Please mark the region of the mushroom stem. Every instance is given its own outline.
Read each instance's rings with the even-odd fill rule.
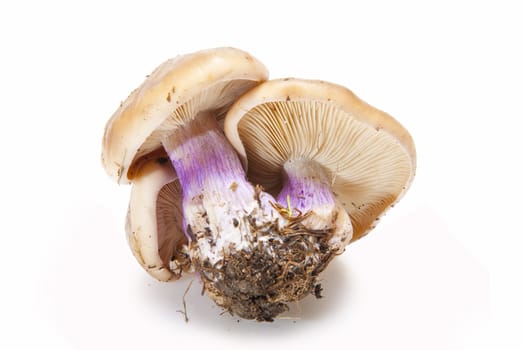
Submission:
[[[336,198],[332,190],[330,177],[322,166],[312,160],[304,158],[295,158],[284,163],[284,184],[277,198],[278,203],[285,207],[290,206],[289,210],[291,215],[303,214],[308,213],[303,223],[309,230],[329,232],[329,244],[339,251],[349,242],[352,237],[352,226],[349,216],[341,204]]]
[[[168,154],[182,187],[183,199],[184,229],[189,241],[197,241],[202,251],[206,253],[212,264],[223,258],[220,253],[221,248],[229,248],[224,245],[234,244],[241,248],[245,247],[239,220],[246,212],[252,212],[259,203],[255,201],[255,188],[246,180],[244,171],[237,155],[224,136],[214,116],[207,111],[196,116],[194,120],[179,128],[171,135],[162,141],[163,146]],[[271,198],[264,194],[265,210],[270,209],[268,202]],[[198,241],[201,237],[207,240]],[[218,245],[218,249],[214,249],[214,245]]]
[[[287,309],[286,302],[296,301],[313,292],[316,286],[317,275],[324,269],[334,255],[323,235],[306,230],[299,219],[286,216],[283,207],[277,205],[274,198],[248,182],[238,157],[225,137],[212,113],[200,113],[194,120],[180,127],[169,136],[161,141],[178,175],[183,194],[183,211],[185,232],[190,241],[189,249],[192,262],[201,277],[206,291],[216,303],[231,312],[245,318],[269,321]]]
[[[335,198],[332,192],[327,174],[321,166],[315,162],[305,159],[293,159],[284,163],[284,177],[285,179],[283,187],[276,200],[283,206],[287,205],[287,197],[289,195],[291,207],[304,213],[314,207],[323,206],[331,206],[335,203]]]
[[[193,202],[201,203],[205,200],[220,201],[220,196],[225,196],[224,200],[231,200],[233,196],[240,200],[247,195],[254,195],[254,189],[245,180],[245,174],[241,164],[235,152],[226,140],[217,123],[214,116],[210,113],[200,113],[195,119],[186,126],[178,128],[176,132],[163,140],[163,147],[167,151],[172,164],[176,171],[183,190],[184,205]],[[206,198],[197,197],[205,192]]]

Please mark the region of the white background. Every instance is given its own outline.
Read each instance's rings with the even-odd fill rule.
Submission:
[[[3,2],[0,6],[0,96],[1,224],[0,348],[94,349],[99,348],[151,349],[168,348],[318,349],[342,345],[350,349],[521,349],[523,324],[522,249],[521,125],[523,88],[522,13],[516,1],[354,2],[184,1],[173,0],[136,5],[131,2]],[[370,235],[348,248],[323,275],[324,299],[307,299],[286,318],[267,324],[241,320],[221,313],[206,297],[200,296],[200,284],[195,280],[186,298],[189,324],[181,316],[182,296],[191,278],[168,284],[156,282],[142,271],[126,246],[123,223],[130,187],[118,186],[105,175],[100,162],[101,137],[105,123],[119,104],[163,59],[215,46],[234,46],[248,51],[268,65],[272,77],[318,78],[347,86],[365,100],[396,117],[413,134],[418,150],[418,173],[410,191]]]

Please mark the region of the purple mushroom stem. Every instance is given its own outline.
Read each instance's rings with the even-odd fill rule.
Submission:
[[[284,184],[277,198],[277,202],[287,208],[290,204],[290,210],[295,209],[302,213],[306,212],[322,205],[334,205],[336,201],[327,177],[323,169],[315,163],[305,160],[296,160],[292,161],[287,161],[284,166]]]
[[[299,158],[286,161],[283,167],[284,175],[283,187],[277,197],[277,202],[282,206],[287,208],[288,215],[292,217],[297,215],[308,214],[308,216],[302,221],[306,228],[312,231],[324,231],[329,237],[329,245],[334,249],[341,250],[352,237],[353,227],[349,216],[341,203],[336,198],[331,186],[332,180],[324,168],[319,164],[312,160],[304,158]]]

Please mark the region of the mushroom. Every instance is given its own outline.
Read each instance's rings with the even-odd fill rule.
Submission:
[[[360,238],[374,228],[381,215],[402,197],[412,181],[415,172],[416,158],[414,143],[408,131],[391,116],[365,103],[344,87],[327,82],[289,78],[264,82],[248,92],[235,102],[227,114],[224,127],[225,133],[248,170],[248,179],[261,185],[270,193],[276,196],[280,205],[289,206],[309,215],[303,222],[308,229],[318,229],[336,222],[329,246],[339,250],[346,244]],[[347,213],[350,217],[351,231],[346,222]]]
[[[126,221],[126,231],[128,242],[135,257],[142,267],[153,277],[161,281],[181,278],[182,272],[188,272],[192,270],[187,249],[188,240],[182,229],[182,192],[174,170],[166,157],[159,157],[148,161],[141,166],[134,177]]]
[[[182,214],[177,202],[181,200],[181,190],[173,168],[163,160],[169,161],[161,143],[163,135],[174,126],[192,118],[201,110],[213,110],[220,119],[233,101],[246,90],[266,79],[267,73],[265,67],[248,53],[232,48],[218,48],[194,53],[167,60],[154,70],[140,87],[134,90],[121,105],[106,124],[102,147],[102,163],[107,173],[120,184],[133,184],[126,225],[127,237],[133,254],[144,269],[154,277],[163,281],[180,277],[180,267],[190,271],[189,263],[181,251],[187,242],[180,222],[172,221]],[[172,209],[172,216],[164,214],[170,205]],[[170,193],[172,197],[169,203],[164,193]]]
[[[232,313],[245,318],[268,321],[287,309],[286,303],[300,299],[315,291],[317,277],[337,251],[326,248],[330,230],[308,230],[303,224],[304,216],[276,203],[275,199],[247,181],[240,159],[225,137],[219,123],[233,102],[241,95],[268,78],[266,68],[252,56],[240,50],[229,48],[220,48],[187,55],[160,65],[122,104],[107,124],[104,138],[103,161],[108,173],[121,184],[148,177],[141,168],[155,159],[168,156],[182,189],[182,228],[188,240],[188,249],[181,248],[183,257],[186,253],[190,263],[200,275],[205,291],[216,303]],[[140,220],[154,220],[154,211],[148,210],[148,218],[131,219],[130,227],[138,227]],[[159,253],[153,260],[164,265],[166,260]],[[153,255],[156,248],[153,244],[149,250]],[[153,200],[148,191],[148,203]]]

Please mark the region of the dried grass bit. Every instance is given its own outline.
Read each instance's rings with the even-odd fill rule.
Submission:
[[[187,324],[189,321],[187,310],[186,297],[187,294],[191,287],[194,280],[191,280],[186,288],[184,293],[182,297],[183,309],[184,307],[183,311],[181,310],[177,310],[177,312],[181,313],[184,315],[184,319]]]

